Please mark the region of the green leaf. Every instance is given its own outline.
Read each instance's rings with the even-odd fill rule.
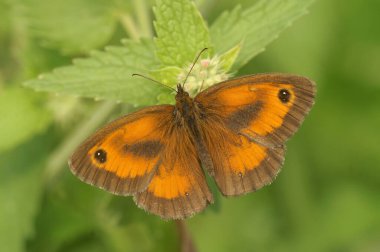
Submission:
[[[158,99],[158,103],[161,104],[170,104],[174,105],[175,103],[175,94],[167,92],[165,92],[160,94],[159,94],[157,98]]]
[[[236,59],[238,56],[242,46],[242,44],[238,44],[222,55],[220,56],[221,68],[225,71],[223,72],[228,72],[233,65],[236,60]]]
[[[1,221],[0,230],[0,251],[6,251],[19,252],[24,251],[25,241],[33,235],[34,231],[33,225],[35,216],[38,209],[43,187],[43,164],[51,149],[56,143],[51,132],[48,137],[45,136],[36,138],[17,148],[9,152],[2,153],[0,157],[0,217]]]
[[[50,123],[52,119],[50,112],[43,108],[40,96],[28,90],[16,88],[6,89],[0,95],[0,116],[1,114],[0,123],[0,152],[13,147],[32,137],[32,136],[45,130]]]
[[[245,64],[252,58],[264,50],[267,45],[279,36],[280,32],[291,25],[296,19],[307,13],[307,9],[314,0],[261,0],[249,8],[244,10],[239,6],[230,12],[224,12],[213,24],[210,29],[210,32],[215,51],[219,53],[224,53],[235,45],[243,42],[243,46],[234,66],[234,69],[238,69]]]
[[[182,70],[181,68],[173,66],[168,66],[170,67],[164,67],[160,69],[151,71],[150,74],[151,75],[153,79],[157,80],[166,85],[170,87],[175,88],[178,81],[177,77],[178,77]],[[163,92],[158,95],[157,100],[158,98],[158,103],[163,104],[174,104],[175,102],[175,92],[168,89],[167,90],[163,90]]]
[[[37,90],[69,94],[95,98],[122,101],[136,106],[141,105],[154,104],[157,100],[157,96],[163,88],[139,77],[132,77],[132,73],[147,73],[152,69],[156,68],[158,64],[153,53],[153,43],[147,40],[140,42],[124,41],[125,47],[107,47],[104,52],[97,51],[92,53],[90,58],[75,60],[73,65],[56,69],[52,72],[41,76],[37,79],[26,82],[25,85]]]
[[[29,40],[26,47],[22,48],[22,57],[19,59],[23,67],[22,69],[25,73],[23,78],[19,79],[24,82],[25,78],[32,78],[43,72],[48,71],[57,67],[70,64],[72,62],[72,58],[66,55],[65,57],[62,53],[54,49],[48,49],[41,45],[40,41],[36,38]]]
[[[170,67],[164,67],[160,69],[151,71],[150,74],[153,78],[157,80],[170,87],[175,87],[178,82],[177,76],[181,73],[182,69],[178,67],[172,66],[168,66]]]
[[[64,52],[69,54],[76,53],[86,53],[105,44],[109,40],[113,33],[118,18],[112,12],[110,1],[104,0],[75,0],[57,1],[35,0],[27,0],[26,4],[28,16],[32,29],[32,33],[41,39],[47,46],[59,49]]]
[[[176,66],[181,67],[192,62],[197,54],[202,49],[206,47],[210,47],[209,31],[201,15],[192,1],[186,0],[158,0],[154,11],[156,17],[155,26],[157,37],[155,41],[157,55],[162,64],[169,66]]]
[[[173,88],[177,85],[178,81],[178,77],[182,70],[181,68],[172,66],[167,66],[169,67],[164,67],[160,69],[151,71],[150,74],[151,75],[153,79],[160,81],[161,83]],[[157,97],[158,103],[163,104],[174,104],[175,102],[175,92],[171,91],[168,88],[167,90],[163,90]]]

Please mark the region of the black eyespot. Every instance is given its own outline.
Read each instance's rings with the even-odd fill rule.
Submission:
[[[290,102],[289,101],[291,96],[290,92],[286,89],[281,89],[278,94],[278,98],[284,103]]]
[[[94,154],[94,157],[97,161],[101,163],[105,163],[107,159],[107,153],[102,149],[97,150]]]

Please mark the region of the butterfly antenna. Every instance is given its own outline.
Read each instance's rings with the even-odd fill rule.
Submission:
[[[175,92],[177,92],[177,90],[162,83],[149,77],[139,74],[132,74],[133,78],[134,76],[138,76],[144,78],[160,85]]]
[[[203,48],[198,54],[193,63],[182,85],[184,89],[184,85],[185,86],[187,80],[195,65],[198,60],[204,51],[208,50],[208,48]]]

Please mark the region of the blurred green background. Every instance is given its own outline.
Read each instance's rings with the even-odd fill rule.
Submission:
[[[199,251],[380,251],[380,50],[380,1],[319,0],[309,8],[309,14],[298,20],[262,52],[235,75],[265,72],[286,72],[307,76],[317,83],[317,102],[300,130],[289,142],[285,165],[274,183],[258,192],[235,198],[224,199],[219,195],[217,205],[186,221],[190,232]],[[91,119],[91,113],[99,108],[97,102],[27,90],[21,86],[22,82],[57,67],[70,64],[72,58],[87,55],[61,50],[58,45],[39,38],[39,31],[29,29],[27,5],[32,1],[0,0],[0,126],[0,243],[0,251],[179,251],[178,233],[174,223],[164,221],[137,208],[131,198],[116,197],[81,182],[70,173],[67,165],[60,167],[71,144],[66,142],[75,132],[79,121]],[[209,24],[223,11],[230,9],[238,3],[248,6],[252,1],[205,1],[196,2]],[[109,44],[118,44],[121,38],[128,36],[120,25],[110,31],[103,27],[98,31],[107,34],[105,41],[96,41],[87,47],[100,49]],[[114,118],[131,109],[128,105],[120,105],[105,119]],[[129,1],[114,1],[121,5],[130,5]]]

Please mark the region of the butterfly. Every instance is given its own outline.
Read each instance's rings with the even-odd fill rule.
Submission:
[[[115,120],[99,130],[82,143],[75,151],[69,161],[70,170],[83,181],[117,195],[132,195],[136,204],[141,208],[164,219],[183,219],[200,212],[213,202],[213,196],[206,181],[206,172],[214,179],[219,190],[225,196],[236,196],[255,191],[272,182],[280,170],[284,161],[285,143],[296,131],[313,105],[316,89],[314,83],[305,77],[276,73],[244,76],[219,83],[200,92],[193,99],[184,88],[184,84],[178,84],[175,99],[175,105],[164,105],[150,106]]]

